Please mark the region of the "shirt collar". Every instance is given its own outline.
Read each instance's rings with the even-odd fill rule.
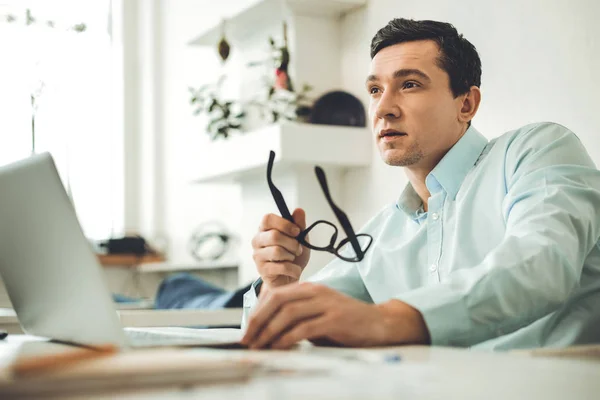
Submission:
[[[454,200],[467,174],[475,164],[489,141],[471,125],[459,140],[446,154],[426,178],[426,184],[431,194],[433,194],[443,189],[452,200]],[[411,183],[408,183],[401,195],[398,201],[397,206],[413,218],[417,217],[420,207],[422,207],[422,202]]]
[[[489,141],[471,125],[462,137],[447,153],[426,178],[426,184],[431,193],[438,191],[436,183],[443,188],[449,197],[454,200],[458,191],[468,172],[472,169],[483,150]]]

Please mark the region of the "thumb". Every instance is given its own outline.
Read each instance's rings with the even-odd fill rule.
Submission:
[[[305,212],[302,208],[298,208],[293,211],[293,212],[292,216],[295,223],[303,230],[306,228],[306,216]]]

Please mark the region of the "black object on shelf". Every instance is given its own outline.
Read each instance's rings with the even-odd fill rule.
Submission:
[[[364,127],[366,126],[366,118],[364,106],[358,98],[348,92],[342,91],[333,91],[325,94],[316,100],[312,108],[310,119],[310,123],[317,124]]]
[[[106,248],[106,252],[109,254],[134,254],[138,255],[153,254],[154,252],[143,237],[139,236],[127,236],[122,238],[112,238],[98,244],[101,247]]]

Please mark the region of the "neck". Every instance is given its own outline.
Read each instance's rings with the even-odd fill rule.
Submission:
[[[425,183],[426,178],[433,168],[424,168],[420,169],[416,168],[410,168],[408,167],[405,169],[406,175],[415,191],[421,199],[423,203],[424,210],[427,211],[428,209],[428,198],[430,197],[430,193]]]

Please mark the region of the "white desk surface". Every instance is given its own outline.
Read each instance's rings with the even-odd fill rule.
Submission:
[[[261,399],[327,399],[331,398],[362,399],[480,399],[591,399],[600,399],[600,362],[596,360],[580,360],[550,357],[533,357],[525,353],[491,353],[468,350],[437,347],[412,346],[380,349],[340,349],[315,347],[306,342],[291,351],[264,351],[197,349],[182,350],[202,353],[208,357],[219,359],[248,358],[262,362],[266,367],[247,382],[178,388],[88,394],[84,396],[60,397],[76,399],[82,398],[91,399],[119,398],[126,399],[172,399],[187,398],[234,399],[238,398]],[[10,361],[24,341],[33,338],[13,334],[5,341],[0,342],[0,367]],[[382,362],[383,355],[398,354],[402,360],[394,363]],[[219,330],[211,330],[218,336]]]
[[[145,273],[156,272],[188,271],[214,270],[231,269],[237,269],[239,264],[237,261],[208,261],[206,262],[170,262],[148,263],[141,264],[135,267],[134,267],[136,271]]]
[[[201,309],[179,309],[165,310],[143,309],[123,309],[117,311],[122,324],[126,327],[152,327],[175,326],[239,326],[243,312],[242,308],[226,308],[224,309],[211,310]],[[16,326],[18,330],[10,329],[9,332],[21,333],[18,319],[14,310],[5,308],[0,308],[0,328],[7,329],[7,327]]]

